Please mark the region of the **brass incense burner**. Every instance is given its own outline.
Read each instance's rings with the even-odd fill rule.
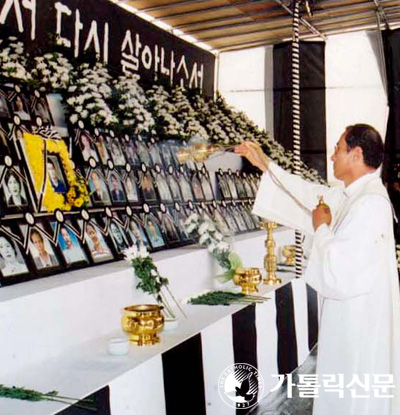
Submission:
[[[242,288],[242,294],[250,294],[258,291],[257,287],[261,282],[262,278],[261,273],[259,268],[245,268],[247,269],[238,268],[235,272],[233,279],[234,283]]]
[[[261,227],[267,231],[267,238],[265,242],[266,251],[266,255],[264,257],[264,267],[267,273],[266,277],[263,281],[264,284],[271,285],[279,284],[283,281],[280,278],[276,277],[277,261],[277,257],[275,254],[275,250],[276,244],[273,237],[273,231],[277,228],[277,224],[274,222],[261,222]]]
[[[129,333],[131,342],[139,346],[149,345],[153,345],[161,341],[157,334],[163,329],[164,323],[164,316],[161,311],[161,306],[154,304],[148,304],[146,305],[136,305],[125,307],[122,319],[122,326],[123,330]]]

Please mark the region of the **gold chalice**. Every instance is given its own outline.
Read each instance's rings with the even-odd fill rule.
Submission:
[[[131,342],[139,346],[148,345],[153,345],[161,341],[159,340],[158,334],[162,329],[164,325],[164,316],[161,311],[161,307],[156,304],[148,304],[144,305],[136,305],[125,307],[122,319],[122,326],[123,330],[129,333]]]
[[[295,259],[296,247],[293,245],[284,245],[282,251],[282,253],[286,259],[285,261],[285,265],[291,266],[295,265]]]
[[[235,272],[233,279],[234,283],[242,288],[242,294],[248,294],[258,292],[257,285],[259,285],[262,279],[261,273],[259,268],[238,268]]]

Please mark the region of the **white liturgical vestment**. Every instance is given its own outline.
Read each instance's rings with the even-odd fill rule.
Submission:
[[[398,276],[396,264],[392,211],[388,195],[377,172],[366,174],[348,186],[331,188],[306,182],[271,163],[270,167],[273,177],[268,171],[262,177],[253,212],[262,217],[314,235],[310,256],[303,279],[318,292],[322,301],[318,346],[317,371],[319,388],[318,395],[314,400],[313,415],[400,415],[400,305]],[[311,210],[316,207],[319,195],[323,195],[332,212],[332,222],[330,226],[322,225],[314,233],[311,213],[305,210],[304,206]],[[383,382],[391,378],[387,375],[393,375],[393,387],[384,388]],[[290,196],[288,192],[294,195],[303,207]],[[277,184],[273,176],[279,179],[281,185]]]

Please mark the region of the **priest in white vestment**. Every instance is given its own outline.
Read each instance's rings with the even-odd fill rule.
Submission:
[[[338,142],[332,157],[335,177],[343,182],[344,187],[331,188],[310,183],[286,172],[270,161],[256,144],[247,141],[234,149],[264,172],[252,213],[313,235],[313,243],[303,279],[318,292],[322,301],[318,347],[317,370],[320,396],[314,399],[313,415],[400,415],[400,301],[391,204],[378,172],[383,159],[383,145],[380,135],[370,126],[359,124],[347,128]],[[316,206],[321,194],[328,206]]]

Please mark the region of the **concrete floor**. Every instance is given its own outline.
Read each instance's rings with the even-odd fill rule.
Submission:
[[[287,390],[286,379],[284,383],[277,391],[272,392],[266,396],[250,414],[253,415],[312,415],[313,399],[311,398],[300,398],[296,387],[293,388],[293,398],[287,398]],[[315,374],[317,351],[317,347],[316,345],[306,360],[303,364],[293,372],[293,381],[296,385],[298,378],[298,374]]]

